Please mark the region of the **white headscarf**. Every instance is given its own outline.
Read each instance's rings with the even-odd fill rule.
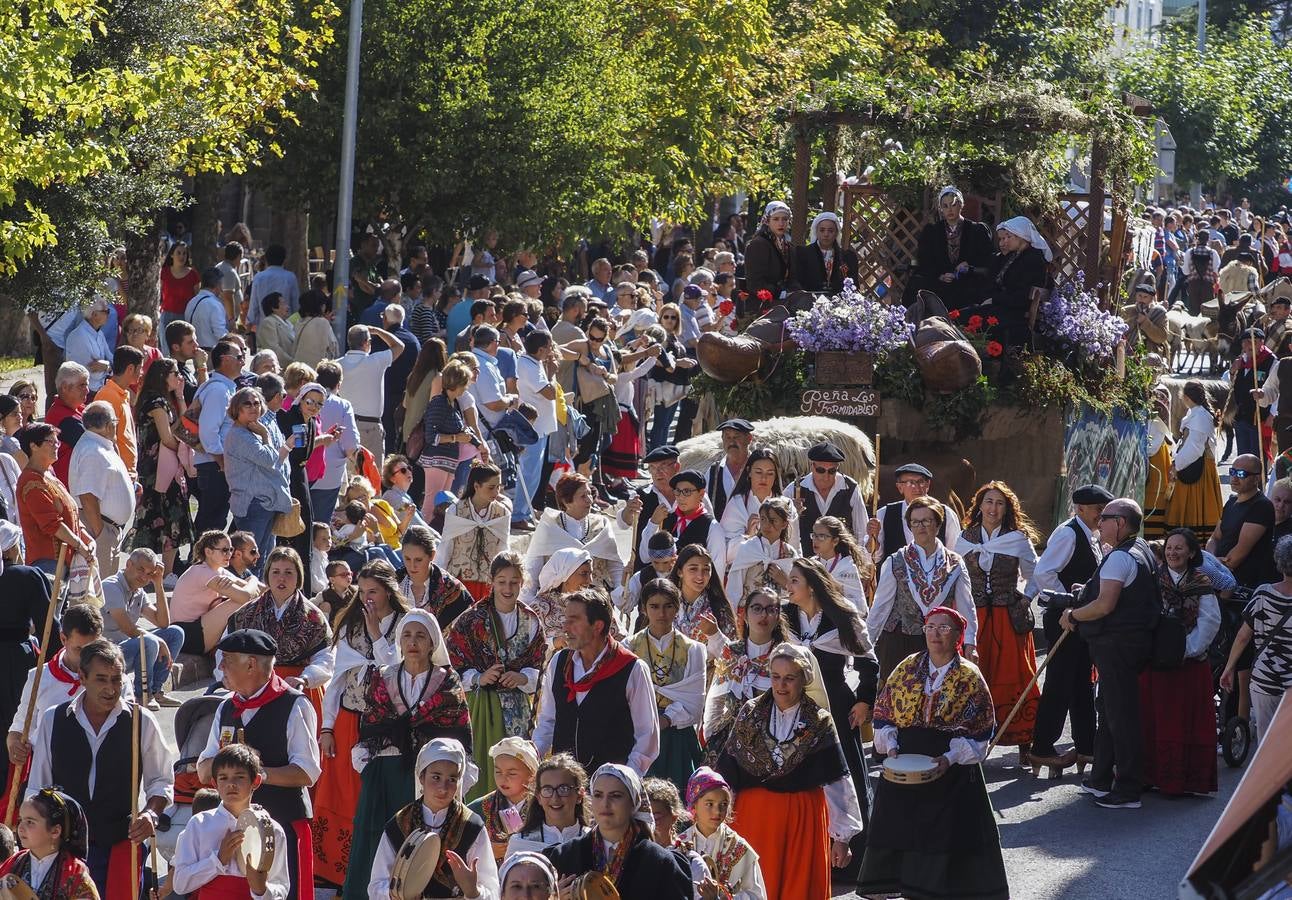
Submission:
[[[451,663],[440,626],[434,616],[420,608],[413,608],[402,616],[399,626],[399,633],[410,623],[415,622],[422,624],[426,629],[431,637],[432,647],[430,658],[431,666],[449,666]]]
[[[295,396],[295,403],[299,403],[308,393],[317,392],[322,395],[323,400],[326,400],[329,395],[327,389],[317,382],[309,382],[300,387]]]
[[[792,210],[787,203],[773,200],[766,205],[762,216],[761,223],[766,223],[774,212],[781,211],[792,214]]]
[[[539,765],[538,753],[535,745],[530,741],[518,736],[507,736],[493,745],[488,752],[491,761],[501,755],[512,756],[522,761],[529,769],[532,774],[536,773]]]
[[[654,819],[648,803],[643,803],[645,798],[644,791],[640,777],[634,770],[625,765],[613,763],[606,763],[597,769],[589,780],[590,787],[600,776],[610,776],[620,780],[629,793],[630,801],[634,808],[633,818],[642,823],[649,829],[654,829]]]
[[[509,855],[499,867],[499,890],[505,889],[507,876],[511,869],[518,865],[525,864],[532,865],[544,872],[549,882],[549,888],[554,895],[557,890],[559,876],[554,866],[546,857],[539,853],[528,851],[521,851]]]
[[[540,572],[538,591],[542,593],[559,587],[576,571],[583,565],[591,562],[591,555],[583,548],[563,548],[554,552],[544,564]]]
[[[813,220],[811,228],[810,242],[814,242],[818,241],[817,232],[818,225],[823,222],[830,221],[834,222],[841,235],[841,226],[839,217],[834,212],[821,212]],[[838,238],[836,238],[836,247],[839,246]]]
[[[455,739],[439,737],[432,739],[425,744],[418,753],[415,766],[415,792],[420,795],[422,774],[428,766],[437,761],[449,761],[458,765],[460,773],[458,784],[458,797],[459,801],[473,787],[478,779],[478,768],[470,756],[466,752],[461,742]]]
[[[1050,247],[1029,218],[1022,216],[1016,216],[997,225],[997,230],[1004,230],[1029,242],[1032,247],[1041,250],[1047,262],[1053,262],[1053,253]]]
[[[813,664],[814,660],[811,650],[804,646],[787,642],[783,642],[771,650],[768,660],[768,666],[778,658],[786,658],[798,665],[803,673],[805,687],[812,684],[816,677],[816,668]]]
[[[964,204],[964,197],[961,191],[954,186],[949,185],[942,188],[938,195],[938,204],[940,205],[942,199],[949,195],[955,196],[962,207]]]
[[[8,551],[22,539],[22,531],[19,526],[7,520],[0,520],[0,552]]]

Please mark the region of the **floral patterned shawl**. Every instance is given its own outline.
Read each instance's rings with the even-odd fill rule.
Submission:
[[[829,713],[805,694],[800,701],[799,722],[790,741],[780,744],[783,762],[778,764],[773,754],[779,744],[770,732],[770,719],[773,702],[772,693],[768,691],[745,704],[738,714],[724,751],[731,757],[744,772],[759,779],[782,778],[792,773],[818,751],[839,743],[834,724]]]
[[[470,722],[465,693],[456,671],[447,666],[432,669],[420,701],[411,710],[405,708],[401,700],[392,696],[382,667],[373,666],[368,669],[364,708],[360,723],[360,738],[372,758],[388,746],[398,747],[410,764],[431,729],[469,729]]]
[[[322,611],[299,591],[287,603],[281,619],[276,615],[274,599],[267,590],[261,597],[238,610],[230,617],[227,628],[229,632],[239,629],[251,628],[266,632],[276,640],[278,647],[276,666],[307,666],[314,654],[332,644],[332,629]]]
[[[931,665],[928,651],[908,656],[892,672],[878,695],[874,708],[874,725],[876,729],[887,726],[933,728],[957,736],[979,741],[988,740],[993,734],[996,724],[992,698],[985,680],[976,666],[959,656],[954,659],[941,685],[930,696],[926,691]]]

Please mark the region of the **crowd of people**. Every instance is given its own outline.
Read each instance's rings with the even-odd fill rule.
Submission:
[[[160,327],[101,298],[75,310],[43,416],[35,384],[20,382],[0,404],[2,655],[9,796],[23,849],[1,865],[49,898],[132,897],[161,822],[180,832],[159,896],[401,897],[414,860],[432,874],[424,896],[582,898],[599,877],[625,898],[823,900],[840,880],[867,896],[1010,896],[981,766],[995,745],[1018,749],[1008,764],[1057,776],[1075,765],[1099,807],[1133,810],[1148,787],[1172,795],[1216,791],[1215,687],[1206,659],[1225,616],[1241,618],[1221,683],[1242,688],[1259,736],[1292,677],[1292,540],[1292,488],[1245,454],[1230,467],[1234,495],[1221,511],[1207,397],[1194,395],[1182,447],[1200,442],[1198,479],[1177,464],[1170,498],[1147,510],[1092,484],[1071,493],[1072,516],[1044,540],[1006,480],[987,480],[962,511],[936,498],[934,472],[916,460],[895,468],[896,501],[875,508],[832,442],[810,448],[810,472],[790,478],[756,424],[736,417],[717,423],[724,455],[705,470],[683,469],[678,446],[701,422],[688,388],[699,333],[733,325],[737,268],[750,288],[768,263],[830,281],[855,262],[835,243],[839,223],[819,215],[812,245],[785,255],[788,210],[773,202],[747,244],[733,232],[702,266],[678,243],[662,276],[643,252],[618,266],[597,258],[583,286],[476,254],[459,297],[415,247],[400,278],[380,277],[376,236],[360,243],[344,354],[334,343],[326,283],[299,293],[277,247],[248,286],[236,276],[241,246],[225,247],[225,264],[195,275],[178,243],[163,270]],[[213,711],[190,758],[158,722],[180,656],[207,656],[215,667]],[[946,233],[958,256],[987,240],[968,226]],[[1037,687],[1036,612],[1052,659]],[[954,193],[941,197],[946,217],[964,203]],[[1161,651],[1166,621],[1179,641]],[[1056,746],[1069,718],[1073,747]],[[51,605],[56,626],[40,647]]]

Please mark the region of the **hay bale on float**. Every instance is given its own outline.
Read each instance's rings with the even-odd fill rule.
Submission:
[[[867,498],[871,496],[872,489],[871,478],[874,467],[874,454],[872,440],[858,428],[831,418],[815,416],[776,417],[755,422],[754,444],[772,449],[782,473],[795,473],[801,477],[811,471],[806,452],[810,447],[823,441],[830,441],[838,446],[846,457],[840,468],[843,473],[853,478],[862,486]],[[723,457],[720,432],[711,432],[679,443],[681,467],[703,471]]]

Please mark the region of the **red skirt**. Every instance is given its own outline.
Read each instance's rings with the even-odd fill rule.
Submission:
[[[322,758],[322,772],[315,786],[312,836],[316,878],[339,887],[344,883],[354,828],[353,817],[358,805],[360,789],[360,774],[354,769],[351,759],[351,750],[358,740],[359,722],[357,713],[341,708],[333,728],[337,754],[332,758]]]
[[[746,788],[737,793],[733,828],[747,840],[757,854],[767,891],[767,900],[827,900],[831,895],[830,843],[825,795],[823,788],[791,793],[776,793],[763,788]]]
[[[1163,671],[1148,669],[1139,675],[1140,713],[1144,750],[1144,780],[1164,794],[1213,793],[1217,791],[1216,726],[1211,668],[1205,660],[1188,660],[1180,669]]]
[[[641,444],[638,423],[635,417],[628,411],[622,409],[618,427],[612,440],[602,455],[602,470],[615,477],[634,479],[638,477],[641,453]]]
[[[1007,608],[1002,606],[988,606],[977,609],[978,626],[977,641],[978,665],[989,687],[998,724],[1003,723],[1037,671],[1033,634],[1019,635],[1012,626]],[[1034,683],[1007,730],[998,736],[998,744],[1006,746],[1028,746],[1032,740],[1040,694],[1039,688]]]

